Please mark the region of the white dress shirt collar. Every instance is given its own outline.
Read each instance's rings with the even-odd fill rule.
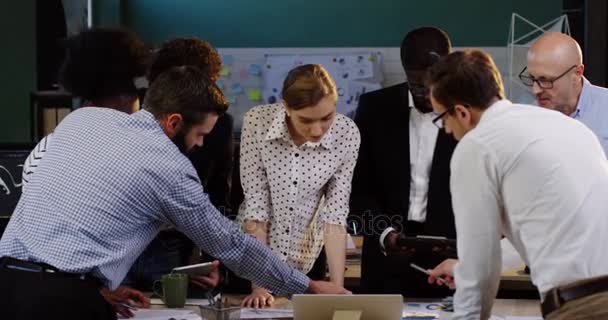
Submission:
[[[285,108],[282,104],[275,116],[271,125],[269,128],[265,137],[265,140],[271,140],[282,139],[288,142],[293,142],[292,138],[287,125]],[[314,148],[320,145],[329,150],[332,148],[332,143],[333,139],[332,130],[334,126],[335,121],[333,122],[330,128],[319,142],[308,142],[304,143],[304,146],[310,147]]]
[[[410,108],[414,108],[415,106],[414,107],[413,97],[410,90],[408,88],[408,105]]]

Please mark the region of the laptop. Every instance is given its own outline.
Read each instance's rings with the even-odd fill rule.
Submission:
[[[335,311],[361,311],[361,320],[398,320],[402,318],[403,298],[401,295],[294,295],[292,299],[294,314],[294,320],[332,320]]]

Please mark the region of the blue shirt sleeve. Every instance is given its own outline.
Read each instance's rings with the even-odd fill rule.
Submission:
[[[204,251],[217,258],[230,269],[241,277],[251,280],[258,285],[268,288],[279,295],[286,295],[302,293],[308,288],[310,279],[302,273],[290,267],[273,254],[269,248],[252,237],[241,232],[237,225],[225,217],[212,205],[193,171],[192,173],[182,172],[176,180],[175,184],[162,201],[165,216],[178,229],[191,239]]]

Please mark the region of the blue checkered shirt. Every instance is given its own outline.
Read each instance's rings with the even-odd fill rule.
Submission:
[[[266,245],[239,231],[238,227],[219,213],[212,205],[203,190],[195,170],[189,161],[166,135],[153,115],[145,110],[130,115],[110,109],[89,107],[76,110],[63,120],[53,133],[53,142],[40,166],[29,182],[27,191],[22,197],[0,242],[0,255],[49,264],[65,272],[90,273],[105,281],[111,290],[118,286],[135,260],[163,226],[170,224],[192,239],[201,249],[218,259],[237,274],[279,294],[304,293],[310,281],[304,274],[289,267],[275,256]]]
[[[583,84],[582,91],[580,95],[576,110],[571,116],[583,123],[596,134],[606,154],[608,157],[608,89],[591,84],[587,79],[583,77]]]

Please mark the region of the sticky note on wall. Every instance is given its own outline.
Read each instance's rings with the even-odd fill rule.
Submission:
[[[243,93],[243,89],[240,83],[233,83],[231,87],[230,93],[233,94],[237,95]]]
[[[253,90],[248,90],[247,95],[249,100],[252,101],[260,101],[262,100],[262,96],[260,90],[256,89],[251,89]]]
[[[249,69],[249,74],[253,76],[261,76],[262,72],[262,67],[258,64],[250,64]]]
[[[220,76],[226,77],[230,76],[231,71],[230,67],[226,66],[222,66],[222,67],[220,71]]]

